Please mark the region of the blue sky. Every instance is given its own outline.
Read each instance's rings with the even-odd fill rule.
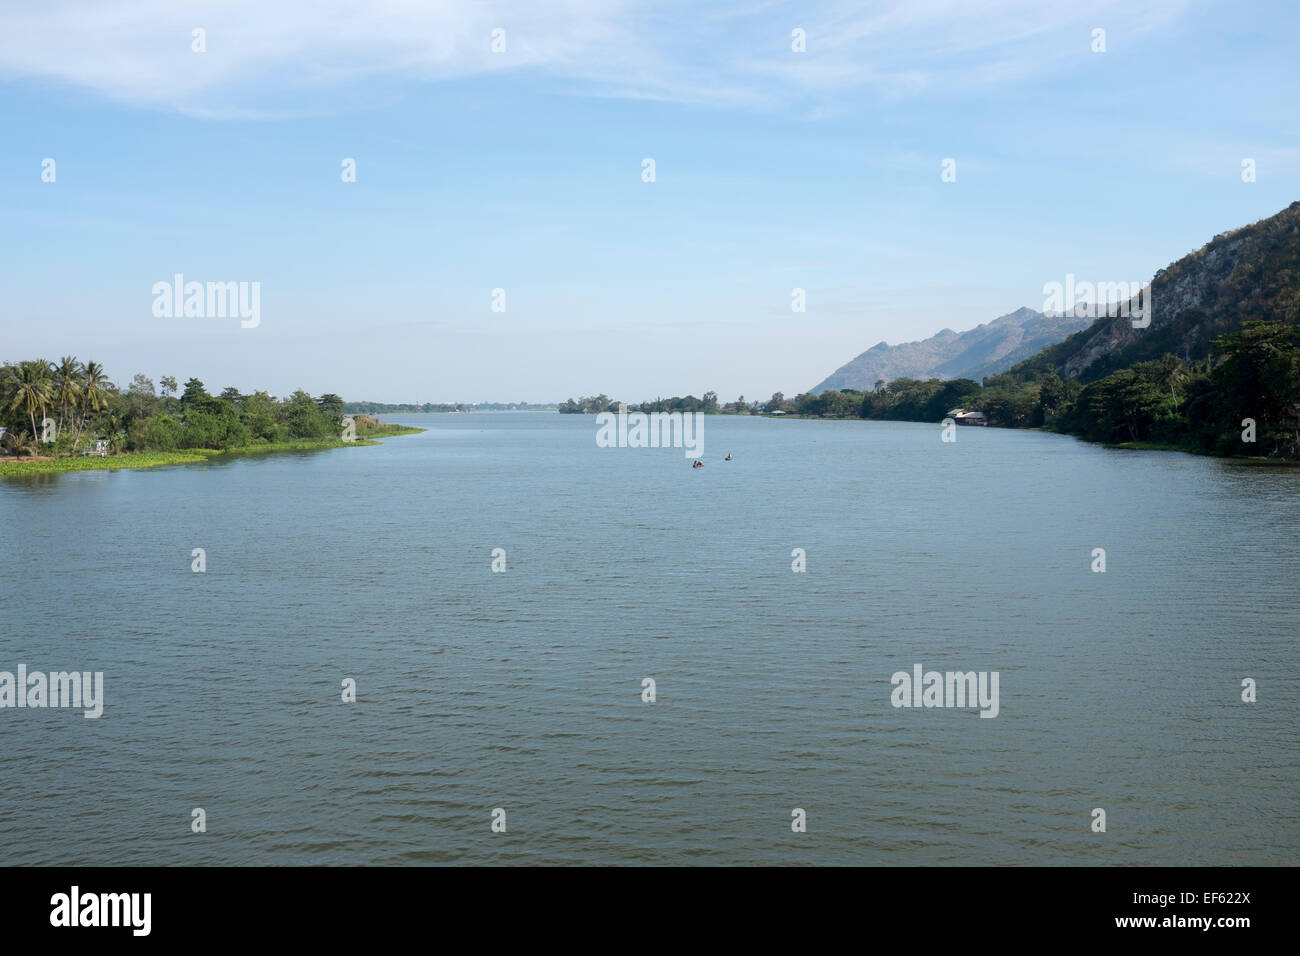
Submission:
[[[101,361],[122,384],[138,371],[283,394],[297,387],[383,401],[548,401],[601,391],[630,401],[716,389],[724,400],[804,391],[865,348],[973,327],[1024,305],[1041,309],[1047,281],[1139,281],[1223,231],[1271,215],[1300,197],[1298,9],[1294,3],[1113,2],[653,3],[606,2],[433,4],[312,2],[204,4],[103,0],[0,9],[1,360],[72,354]],[[152,286],[180,271],[188,280],[261,282],[261,324],[248,330],[232,319],[154,317]],[[791,312],[792,288],[807,290],[807,312]],[[342,159],[356,159],[357,182],[341,182]],[[941,160],[956,160],[956,182],[941,182]],[[492,289],[506,290],[506,312],[491,311]],[[1256,160],[1257,181],[1242,182],[1241,161]],[[41,182],[44,158],[56,160],[56,182]],[[793,29],[805,30],[807,52],[791,51]],[[642,182],[643,158],[655,159],[656,182]],[[490,50],[494,28],[505,29],[505,53]],[[1106,30],[1106,52],[1092,52],[1094,28]],[[193,28],[205,29],[205,52],[193,53]]]

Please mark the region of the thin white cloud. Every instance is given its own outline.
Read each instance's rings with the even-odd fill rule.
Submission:
[[[1009,82],[1052,68],[1062,48],[1085,48],[1091,26],[1132,32],[1159,29],[1181,11],[1187,0],[1101,0],[1082,12],[1077,0],[892,0],[869,5],[843,0],[815,3],[753,2],[701,11],[693,0],[560,0],[422,0],[234,0],[224,3],[177,4],[174,0],[51,0],[0,10],[0,75],[52,80],[127,103],[182,111],[200,117],[244,117],[352,107],[361,82],[426,82],[507,71],[556,80],[558,93],[754,106],[812,99],[809,109],[835,111],[835,97],[865,89],[894,99],[940,89]],[[795,27],[807,31],[807,53],[792,53],[790,33]],[[192,29],[206,30],[206,53],[192,52]],[[506,30],[506,52],[492,52],[492,30]]]

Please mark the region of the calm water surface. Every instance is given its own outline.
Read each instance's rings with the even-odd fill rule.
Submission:
[[[392,416],[430,430],[367,447],[144,470],[0,481],[0,568],[7,583],[0,636],[0,670],[103,670],[107,705],[99,721],[70,710],[0,710],[0,864],[790,863],[795,864],[1294,864],[1300,839],[1298,786],[1300,473],[1175,454],[1108,450],[1058,436],[988,429],[960,430],[956,444],[941,444],[938,425],[708,418],[704,469],[692,470],[679,449],[598,449],[593,417],[534,413]],[[981,720],[975,710],[892,708],[890,675],[918,663],[930,669],[1000,672],[1000,716]],[[1108,833],[1090,832],[1091,808],[1107,809]],[[808,833],[791,833],[791,808],[807,809]],[[207,810],[208,833],[190,833],[192,808]],[[492,808],[507,809],[508,833],[490,832]],[[1259,702],[1240,702],[1244,677],[1258,681]],[[1107,573],[1089,571],[1094,547],[1106,548]],[[792,548],[806,549],[807,573],[791,573]],[[506,549],[508,572],[491,573],[492,549]],[[340,701],[342,679],[357,680],[358,702]],[[642,678],[656,679],[658,701],[641,702]],[[207,572],[191,572],[192,548],[206,549]]]

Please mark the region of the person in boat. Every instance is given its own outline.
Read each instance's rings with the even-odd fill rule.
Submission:
[[[696,459],[698,460],[694,460],[692,467],[695,468],[703,467],[704,463],[700,460]]]

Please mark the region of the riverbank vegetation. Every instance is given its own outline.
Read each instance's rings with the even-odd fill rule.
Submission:
[[[779,391],[766,402],[719,403],[715,392],[627,405],[628,412],[697,412],[707,414],[776,414],[803,417],[938,422],[957,409],[983,412],[989,425],[1016,428],[1045,428],[1098,442],[1135,447],[1159,447],[1219,455],[1300,460],[1300,327],[1283,322],[1249,321],[1237,331],[1215,337],[1206,357],[1188,362],[1171,354],[1133,364],[1090,381],[1058,377],[1049,360],[1032,359],[982,381],[898,378],[877,381],[871,391],[837,390],[799,394],[789,400]],[[618,411],[619,403],[602,394],[561,403],[561,413]]]
[[[689,394],[683,397],[661,398],[627,405],[628,412],[673,412],[715,414],[761,414],[762,408],[758,401],[747,402],[742,394],[735,402],[721,404],[715,391],[706,391],[701,399]],[[570,398],[559,405],[558,411],[565,414],[584,413],[618,412],[620,403],[603,394],[574,400]]]
[[[300,389],[283,401],[263,391],[244,394],[231,387],[214,396],[194,377],[180,387],[172,376],[162,376],[159,392],[150,378],[138,373],[124,390],[110,381],[99,362],[81,363],[69,355],[57,362],[40,359],[0,364],[0,472],[142,467],[200,461],[217,454],[235,454],[373,443],[374,438],[421,430],[383,424],[370,416],[358,415],[345,424],[344,399],[332,393],[315,398]]]
[[[1240,330],[1215,338],[1209,356],[1189,363],[1169,354],[1115,371],[1089,382],[1061,378],[1049,369],[1031,361],[979,383],[965,378],[953,381],[900,379],[877,383],[872,392],[828,391],[770,403],[766,408],[811,417],[880,419],[937,422],[957,407],[984,412],[990,425],[1006,427],[1042,427],[1094,441],[1138,447],[1162,447],[1219,455],[1300,459],[1300,328],[1284,323],[1255,321],[1245,323]]]
[[[421,432],[425,429],[380,424],[375,429],[364,432],[367,437],[348,442],[341,438],[292,440],[225,449],[189,449],[177,451],[150,451],[128,452],[105,456],[79,456],[54,459],[45,457],[27,458],[0,457],[0,477],[75,471],[134,469],[199,463],[221,458],[287,452],[313,451],[331,448],[369,446],[380,444],[377,438]],[[357,435],[364,434],[359,428]]]

